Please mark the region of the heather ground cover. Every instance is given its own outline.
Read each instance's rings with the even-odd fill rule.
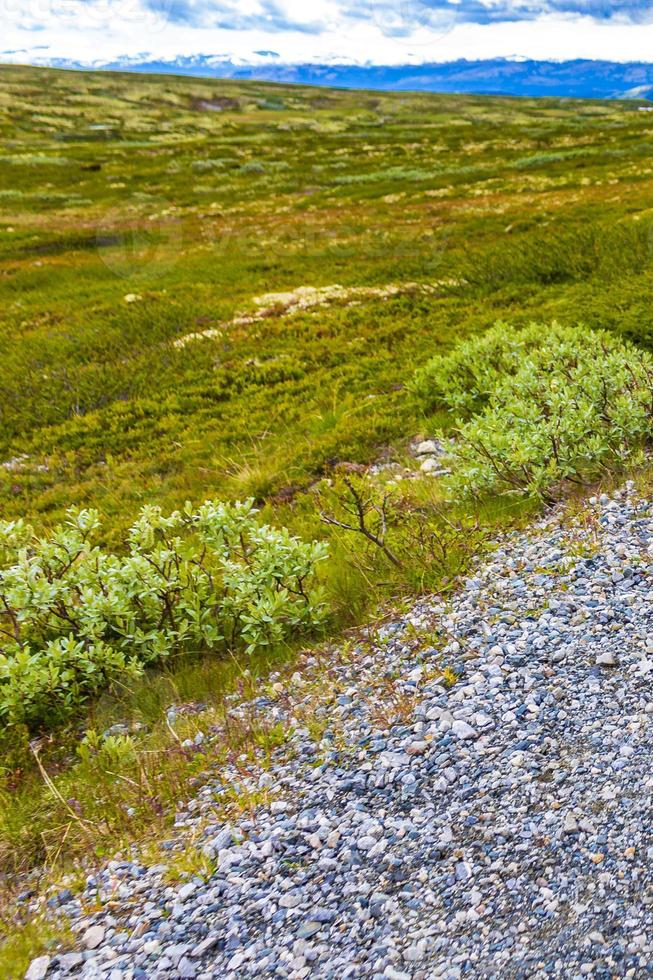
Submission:
[[[151,499],[171,508],[188,497],[253,495],[261,501],[303,490],[337,461],[365,462],[426,426],[420,410],[402,388],[422,360],[498,319],[574,322],[620,330],[646,345],[651,329],[651,121],[631,103],[595,103],[358,93],[202,80],[59,73],[4,67],[0,73],[2,153],[0,203],[2,406],[0,490],[4,517],[28,513],[52,524],[71,503],[99,506],[117,532]],[[247,323],[258,296],[337,284],[344,292],[311,309],[274,307],[265,318]],[[349,297],[345,290],[413,283],[436,285],[434,290]],[[211,335],[181,346],[174,341],[204,331]]]

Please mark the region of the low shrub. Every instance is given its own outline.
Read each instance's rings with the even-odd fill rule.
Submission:
[[[449,586],[486,544],[487,534],[473,514],[456,515],[451,508],[442,506],[433,482],[404,481],[398,484],[379,475],[336,472],[334,478],[317,484],[313,489],[322,522],[331,527],[344,550],[350,564],[366,577],[368,590],[374,578],[380,574],[387,578],[389,571],[394,568],[396,594],[402,590],[412,594],[426,590],[439,591]]]
[[[653,357],[609,333],[554,324],[533,324],[519,331],[500,323],[483,336],[463,343],[453,353],[432,359],[415,377],[412,387],[427,409],[448,409],[452,414],[458,434],[449,461],[452,491],[464,496],[517,491],[552,500],[563,483],[588,483],[633,461],[653,432]]]
[[[555,336],[561,335],[559,326],[533,324],[521,330],[511,329],[509,325],[500,322],[480,336],[474,336],[460,343],[450,352],[433,358],[417,371],[408,387],[420,400],[425,410],[430,412],[443,408],[449,410],[457,417],[467,417],[478,412],[487,403],[501,381],[515,374],[525,357],[544,343],[547,334],[553,330]]]
[[[650,269],[653,258],[651,247],[651,228],[648,222],[625,221],[617,223],[588,222],[580,227],[572,223],[540,228],[503,240],[493,240],[491,246],[468,256],[460,265],[458,273],[469,285],[483,292],[492,292],[519,284],[533,284],[539,286],[561,285],[593,279],[600,281],[597,292],[605,288],[605,282],[621,281],[625,275],[639,275]]]
[[[70,511],[66,523],[39,537],[23,521],[0,523],[0,722],[6,726],[24,723],[34,729],[61,721],[108,685],[128,683],[148,666],[178,653],[243,649],[250,653],[261,646],[280,644],[299,632],[316,628],[326,612],[320,591],[313,582],[316,565],[327,555],[325,544],[303,542],[286,531],[259,523],[251,501],[230,504],[208,500],[196,512],[189,506],[166,517],[158,507],[145,506],[129,532],[124,554],[110,554],[93,544],[101,523],[95,510]]]

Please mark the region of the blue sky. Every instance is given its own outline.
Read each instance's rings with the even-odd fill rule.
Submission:
[[[398,64],[494,57],[564,59],[577,57],[653,61],[653,0],[649,3],[594,0],[361,0],[0,0],[0,60],[44,62],[54,58],[68,58],[92,64],[114,59],[173,58],[179,55],[210,54],[217,58],[254,63],[263,61]]]

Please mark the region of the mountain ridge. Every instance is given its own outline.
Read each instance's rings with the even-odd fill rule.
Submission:
[[[501,58],[484,60],[459,60],[437,63],[386,65],[331,63],[285,63],[274,59],[273,53],[266,52],[267,59],[258,63],[240,63],[221,56],[203,54],[156,60],[145,54],[136,58],[120,58],[110,61],[86,63],[64,59],[51,59],[47,62],[50,67],[78,70],[98,69],[103,70],[304,84],[333,87],[396,91],[428,91],[455,94],[534,96],[610,99],[647,99],[653,91],[653,63],[596,61],[580,59],[559,62]]]

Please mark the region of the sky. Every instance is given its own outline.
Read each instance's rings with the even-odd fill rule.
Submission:
[[[653,61],[653,1],[608,3],[598,0],[365,0],[0,0],[0,61],[46,63],[53,59],[69,59],[91,65],[114,60],[170,59],[198,54],[244,63],[344,63],[390,65],[501,57],[552,60],[586,58],[619,61]]]

